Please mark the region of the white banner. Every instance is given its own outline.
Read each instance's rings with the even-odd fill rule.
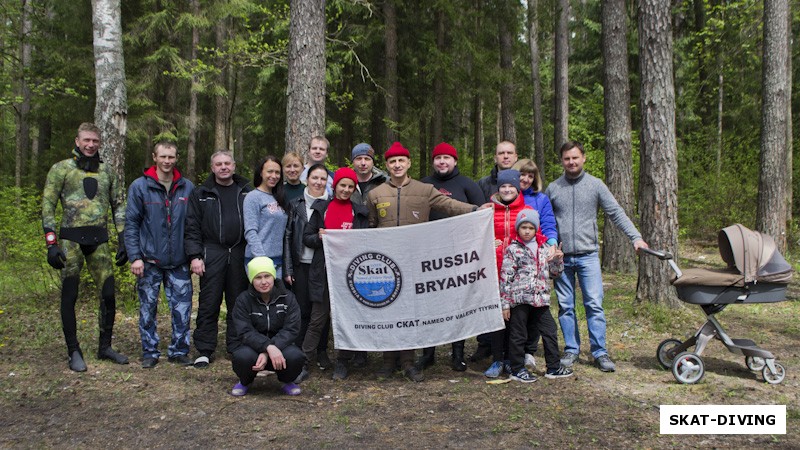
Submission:
[[[421,224],[390,228],[359,230],[328,230],[323,237],[330,295],[335,348],[349,350],[380,351],[400,350],[436,346],[504,328],[501,309],[494,247],[493,210],[487,210]]]

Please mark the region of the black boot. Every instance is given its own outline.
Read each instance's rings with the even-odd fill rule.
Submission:
[[[82,354],[80,350],[75,350],[70,354],[69,361],[69,367],[72,371],[79,372],[84,372],[88,369],[83,359]]]
[[[416,363],[415,367],[420,371],[432,366],[435,362],[435,347],[427,347],[429,348],[424,348],[422,354]]]
[[[110,360],[118,364],[129,364],[128,357],[115,351],[111,347],[115,314],[114,277],[112,276],[106,279],[101,290],[101,299],[99,317],[99,334],[98,359],[103,360]]]
[[[452,361],[451,366],[453,370],[461,372],[466,371],[467,365],[464,359],[464,341],[460,341],[452,343]]]

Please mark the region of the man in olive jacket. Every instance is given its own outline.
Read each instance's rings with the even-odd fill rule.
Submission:
[[[389,176],[389,180],[371,190],[368,194],[369,222],[371,227],[383,228],[428,222],[431,210],[435,210],[448,216],[458,215],[475,211],[479,207],[452,199],[442,194],[432,185],[411,179],[408,173],[411,163],[410,152],[398,142],[394,142],[384,155]],[[414,366],[414,350],[408,350],[384,352],[384,361],[378,375],[384,377],[390,376],[396,367],[398,360],[405,376],[416,382],[425,380],[422,371]]]

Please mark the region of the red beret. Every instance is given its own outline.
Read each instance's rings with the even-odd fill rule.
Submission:
[[[400,156],[404,156],[410,159],[410,154],[409,150],[404,147],[400,142],[394,142],[390,147],[384,154],[384,160],[388,161],[388,159],[393,157]]]
[[[442,142],[434,147],[432,154],[432,159],[440,155],[448,155],[452,157],[457,160],[458,159],[457,150],[451,145],[445,142]]]

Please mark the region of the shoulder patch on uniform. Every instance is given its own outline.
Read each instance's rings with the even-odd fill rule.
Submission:
[[[390,203],[388,202],[384,202],[382,203],[378,203],[376,206],[376,208],[385,208],[390,206]]]

